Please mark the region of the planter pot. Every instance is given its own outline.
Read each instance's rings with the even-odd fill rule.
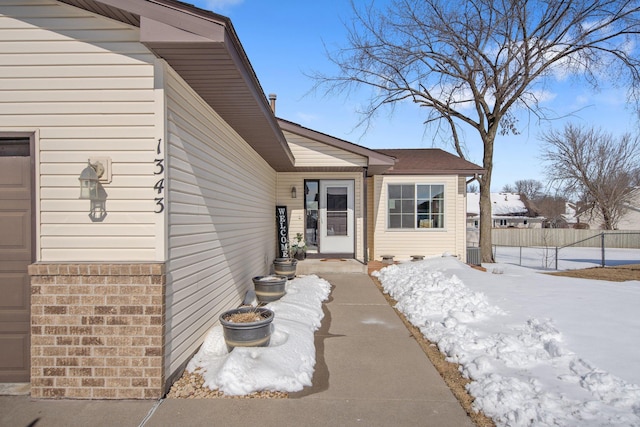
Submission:
[[[283,258],[276,258],[273,263],[274,267],[274,274],[279,275],[286,276],[289,280],[295,277],[297,263],[297,259]]]
[[[285,293],[285,284],[288,278],[286,276],[276,275],[271,275],[267,276],[257,276],[252,279],[254,284],[255,293],[258,301],[262,303],[275,301],[281,298]]]
[[[294,256],[296,260],[304,260],[306,257],[306,253],[302,251],[298,252],[296,252]]]
[[[264,307],[242,307],[227,311],[221,314],[219,318],[223,328],[224,338],[229,352],[236,347],[265,347],[269,345],[270,339],[272,332],[272,322],[274,318],[274,312]],[[245,322],[235,322],[228,320],[235,314],[240,314],[254,312],[258,314],[260,320]]]

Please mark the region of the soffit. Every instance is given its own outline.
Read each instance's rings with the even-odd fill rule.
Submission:
[[[66,3],[140,28],[140,41],[158,56],[162,58],[263,158],[277,171],[293,171],[294,159],[250,63],[228,18],[174,0],[59,0]]]
[[[350,167],[346,166],[341,167],[296,167],[295,172],[329,172],[333,173],[344,172],[356,172],[361,174],[364,168],[352,166]]]

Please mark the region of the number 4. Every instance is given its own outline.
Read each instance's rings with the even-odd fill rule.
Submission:
[[[159,194],[161,194],[164,188],[164,178],[162,178],[155,183],[154,188],[157,192]]]

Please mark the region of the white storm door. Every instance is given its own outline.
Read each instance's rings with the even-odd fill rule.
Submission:
[[[320,203],[319,210],[320,224],[319,231],[320,235],[319,244],[319,253],[331,253],[350,254],[354,253],[354,181],[348,180],[332,180],[330,181],[320,181]]]

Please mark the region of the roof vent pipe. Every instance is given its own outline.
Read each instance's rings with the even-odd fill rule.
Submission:
[[[270,102],[270,106],[272,110],[272,111],[275,115],[276,107],[276,101],[277,95],[272,93],[268,95],[268,97]]]

